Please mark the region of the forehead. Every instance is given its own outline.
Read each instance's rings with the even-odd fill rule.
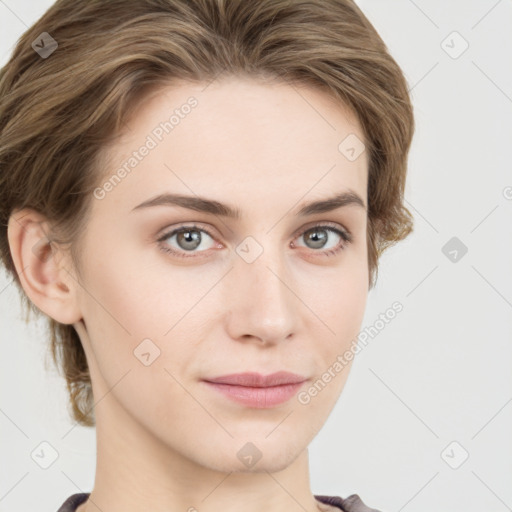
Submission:
[[[228,196],[233,196],[233,203],[246,200],[296,201],[306,194],[306,199],[329,196],[338,191],[349,189],[357,191],[365,198],[367,182],[367,155],[363,149],[364,135],[355,115],[344,105],[325,92],[316,88],[237,77],[229,77],[209,83],[179,82],[153,90],[144,96],[126,121],[128,129],[109,151],[109,166],[106,180],[124,165],[125,170],[122,187],[117,187],[110,193],[121,201],[129,195],[131,204],[147,199],[148,195],[160,192],[192,193],[225,201]],[[345,141],[356,141],[360,155],[355,158],[347,158]]]

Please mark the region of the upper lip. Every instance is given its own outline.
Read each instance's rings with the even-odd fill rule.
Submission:
[[[268,387],[288,384],[299,383],[308,379],[300,375],[284,371],[279,371],[265,376],[255,372],[239,373],[226,375],[214,378],[203,379],[209,382],[251,387]]]

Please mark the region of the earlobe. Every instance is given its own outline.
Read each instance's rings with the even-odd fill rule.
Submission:
[[[71,274],[72,270],[68,257],[56,244],[51,242],[47,235],[49,231],[48,224],[44,216],[31,209],[24,209],[11,214],[8,225],[8,240],[11,253],[22,287],[29,298],[38,309],[60,323],[65,324],[71,324],[78,321],[81,317],[78,305],[76,292],[78,284]]]

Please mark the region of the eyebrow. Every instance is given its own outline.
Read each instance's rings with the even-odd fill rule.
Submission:
[[[242,213],[240,209],[232,207],[218,201],[197,196],[193,196],[165,193],[151,198],[141,203],[132,209],[132,211],[158,206],[177,206],[218,216],[230,218],[237,220],[241,219]],[[330,198],[310,202],[304,205],[298,210],[297,215],[301,217],[314,214],[329,212],[348,205],[356,205],[366,210],[366,206],[362,198],[356,193],[352,191],[344,191]]]

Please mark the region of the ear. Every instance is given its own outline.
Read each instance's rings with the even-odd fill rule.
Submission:
[[[47,315],[62,324],[71,324],[80,320],[82,316],[78,306],[77,295],[78,282],[68,253],[59,248],[55,243],[51,243],[47,236],[49,225],[44,216],[31,209],[22,209],[15,212],[10,216],[8,224],[8,240],[11,253],[20,281],[25,292],[34,305]]]

